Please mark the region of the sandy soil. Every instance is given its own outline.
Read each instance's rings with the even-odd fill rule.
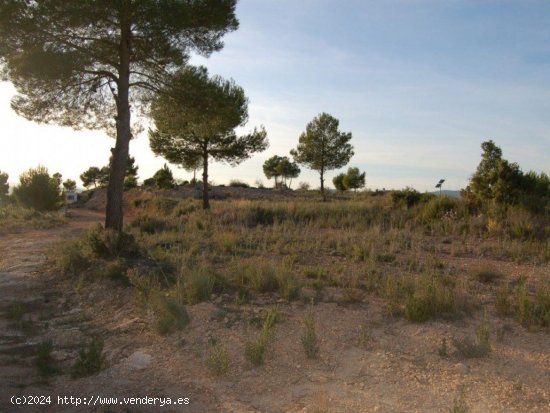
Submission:
[[[489,310],[493,350],[487,358],[465,359],[456,354],[450,344],[448,358],[437,354],[442,340],[474,334],[482,314],[456,322],[432,322],[420,325],[388,317],[380,300],[371,297],[360,303],[345,305],[337,303],[336,292],[314,307],[321,356],[309,361],[302,350],[303,319],[309,307],[301,302],[288,303],[271,296],[257,296],[251,304],[237,306],[231,296],[214,296],[212,301],[188,307],[192,322],[185,330],[165,337],[155,334],[149,325],[150,315],[139,306],[130,288],[113,283],[76,283],[47,270],[45,251],[58,240],[74,236],[82,229],[102,220],[101,213],[74,209],[68,227],[8,235],[0,238],[0,412],[155,412],[448,412],[461,393],[471,412],[550,412],[550,339],[547,332],[529,332],[512,321],[499,319]],[[263,367],[253,368],[244,357],[244,343],[259,333],[253,322],[272,305],[277,305],[283,317]],[[106,369],[90,378],[73,379],[67,373],[82,342],[94,335],[105,339]],[[54,342],[54,356],[65,373],[45,380],[40,378],[33,363],[37,343],[49,339]],[[216,377],[204,366],[211,342],[215,340],[227,346],[231,368],[226,376]],[[189,405],[159,407],[120,404],[123,396],[189,398]],[[12,395],[20,396],[39,395],[52,397],[50,405],[17,407],[9,403]],[[15,302],[24,303],[27,312],[18,326],[8,319],[9,307]],[[71,396],[96,401],[96,406],[58,405],[58,396]],[[529,273],[530,267],[505,264],[502,270],[511,277],[520,272]],[[453,265],[464,268],[480,263],[470,258],[455,258]],[[99,405],[97,397],[118,397],[116,405]],[[367,333],[368,340],[361,340],[361,325]],[[504,332],[497,341],[497,330]]]

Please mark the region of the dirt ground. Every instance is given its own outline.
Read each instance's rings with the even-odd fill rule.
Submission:
[[[257,296],[247,305],[236,305],[230,296],[216,296],[211,302],[190,306],[191,324],[180,332],[163,337],[153,332],[149,324],[150,315],[138,304],[131,289],[110,281],[103,283],[76,283],[48,270],[45,253],[49,247],[59,240],[75,236],[84,228],[102,221],[101,212],[73,209],[67,227],[5,235],[0,240],[0,412],[233,412],[447,412],[457,408],[460,395],[471,412],[550,412],[550,337],[547,332],[529,332],[511,320],[502,320],[490,311],[487,315],[491,328],[493,350],[487,358],[466,359],[456,354],[450,345],[448,357],[442,357],[438,350],[444,337],[449,345],[453,337],[472,336],[481,320],[481,314],[461,321],[417,324],[389,317],[378,299],[370,298],[360,303],[343,305],[327,300],[314,307],[320,351],[318,360],[307,360],[302,347],[303,319],[310,306],[301,302],[290,303],[268,296]],[[259,333],[252,322],[272,305],[277,305],[282,316],[264,366],[254,368],[244,357],[244,343]],[[81,343],[95,335],[105,340],[106,369],[91,377],[73,379],[67,372],[77,356]],[[55,359],[64,373],[44,380],[38,375],[34,362],[37,343],[52,339]],[[204,364],[212,341],[225,343],[230,359],[229,373],[220,377],[213,375]],[[163,406],[124,404],[123,397],[188,398],[190,404]],[[15,406],[9,401],[14,396],[51,396],[41,405]],[[506,264],[505,274],[530,273],[529,265]],[[9,316],[15,302],[24,307],[24,315],[17,323]],[[83,404],[79,406],[58,403],[58,396],[79,397]],[[455,265],[466,267],[479,264],[473,259],[457,257]],[[117,397],[116,403],[106,404],[99,399]]]

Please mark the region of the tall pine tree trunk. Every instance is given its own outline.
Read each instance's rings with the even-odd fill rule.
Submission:
[[[115,147],[112,150],[112,162],[107,193],[107,203],[106,210],[105,227],[111,229],[121,232],[123,228],[123,196],[125,172],[129,153],[129,144],[131,136],[129,94],[129,72],[131,48],[131,35],[130,22],[121,18],[121,36],[119,48],[119,55],[120,57],[118,75],[116,103],[117,108],[116,127],[117,135]]]
[[[205,151],[203,154],[203,192],[202,196],[203,200],[203,209],[208,209],[210,208],[208,191],[208,152]]]
[[[325,170],[321,169],[320,174],[320,189],[323,201],[326,201],[326,197],[324,189],[324,171]]]

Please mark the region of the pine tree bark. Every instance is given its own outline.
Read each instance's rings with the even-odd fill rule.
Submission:
[[[320,188],[323,202],[324,201],[326,201],[326,197],[324,189],[324,171],[325,170],[321,169],[320,174]]]
[[[131,30],[129,21],[121,19],[121,37],[119,47],[119,53],[120,59],[119,63],[117,89],[116,104],[117,108],[116,127],[117,135],[115,147],[112,150],[112,164],[110,172],[107,194],[107,200],[105,224],[106,228],[115,230],[119,232],[123,231],[123,187],[127,161],[129,153],[129,144],[131,137],[129,96],[130,61],[131,47]]]
[[[203,200],[203,209],[208,209],[210,208],[208,191],[208,153],[205,151],[203,155],[203,192],[202,196]]]

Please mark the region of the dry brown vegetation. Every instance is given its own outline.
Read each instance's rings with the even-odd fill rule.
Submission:
[[[395,198],[362,194],[324,203],[307,196],[278,200],[214,200],[211,211],[203,211],[198,200],[135,195],[128,204],[132,218],[122,239],[96,226],[52,249],[49,260],[58,289],[73,296],[66,305],[77,305],[94,326],[90,332],[81,331],[79,345],[100,336],[105,347],[104,370],[86,379],[70,379],[71,367],[79,357],[77,345],[60,364],[60,375],[50,379],[51,384],[80,390],[114,384],[121,392],[137,391],[136,383],[146,374],[152,378],[144,389],[168,394],[174,390],[168,383],[177,377],[179,389],[195,400],[194,411],[331,412],[379,411],[547,411],[550,406],[549,382],[550,270],[549,218],[512,207],[504,211],[470,211],[462,201],[445,198],[429,198],[409,207]],[[154,360],[143,368],[130,368],[138,353]],[[56,342],[53,338],[52,360],[56,362]]]

